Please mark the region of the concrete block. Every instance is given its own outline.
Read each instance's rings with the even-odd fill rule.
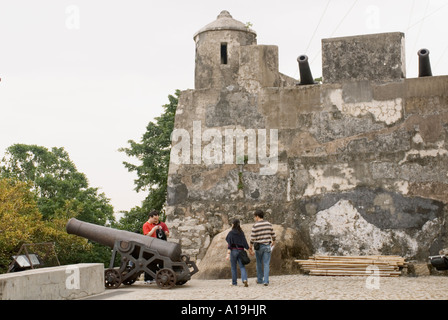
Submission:
[[[37,269],[13,273],[9,273],[0,275],[0,300],[66,300],[77,299],[92,295],[101,293],[105,290],[104,283],[104,265],[99,263],[93,264],[79,264]]]

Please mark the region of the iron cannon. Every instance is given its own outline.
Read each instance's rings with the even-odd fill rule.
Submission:
[[[305,55],[300,55],[297,59],[299,66],[300,77],[300,81],[299,85],[306,85],[315,84],[315,82],[312,76],[308,61],[308,57]]]
[[[189,256],[181,254],[181,248],[179,244],[127,231],[114,229],[85,222],[73,218],[68,221],[66,228],[67,233],[77,235],[98,243],[109,247],[113,249],[111,258],[109,268],[105,270],[105,284],[106,288],[114,289],[119,287],[122,283],[126,285],[130,285],[134,283],[142,273],[146,272],[154,279],[160,288],[168,289],[186,283],[198,270],[196,264],[190,260]],[[114,267],[117,255],[119,253],[121,262],[119,267]]]
[[[419,77],[421,77],[432,76],[431,65],[430,66],[429,54],[429,50],[427,49],[421,49],[418,51],[419,61]]]

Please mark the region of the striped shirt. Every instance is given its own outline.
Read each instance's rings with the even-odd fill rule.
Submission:
[[[269,244],[274,241],[275,241],[276,237],[272,224],[270,222],[263,220],[255,222],[255,223],[252,228],[250,241],[251,245],[254,243]]]

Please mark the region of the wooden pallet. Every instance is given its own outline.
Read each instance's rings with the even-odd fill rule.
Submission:
[[[306,260],[295,260],[305,272],[311,275],[334,276],[368,276],[375,275],[385,277],[401,276],[401,270],[407,266],[405,259],[399,256],[369,255],[371,256],[327,256],[315,255]]]

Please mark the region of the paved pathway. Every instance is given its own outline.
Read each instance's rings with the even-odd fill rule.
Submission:
[[[339,277],[296,275],[285,275],[283,276],[270,276],[270,286],[257,285],[255,278],[249,278],[249,287],[243,287],[240,281],[238,287],[230,286],[230,279],[218,280],[204,280],[192,279],[185,284],[168,290],[161,289],[155,284],[148,284],[138,281],[131,286],[121,286],[117,289],[108,289],[103,293],[86,299],[91,300],[448,300],[448,277],[444,276],[394,277],[383,277],[379,278],[367,277]]]

